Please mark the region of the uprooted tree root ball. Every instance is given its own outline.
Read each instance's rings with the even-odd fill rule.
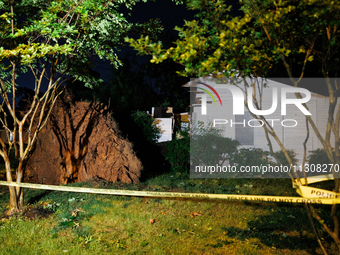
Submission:
[[[73,102],[67,96],[62,99],[58,99],[46,126],[39,134],[35,148],[27,164],[25,177],[25,181],[44,184],[53,184],[55,185],[86,181],[97,177],[111,182],[119,181],[127,183],[138,183],[141,175],[142,167],[140,160],[136,157],[131,143],[120,136],[117,126],[108,110],[102,104],[85,102]]]

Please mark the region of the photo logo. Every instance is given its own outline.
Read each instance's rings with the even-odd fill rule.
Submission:
[[[289,104],[295,105],[304,115],[311,115],[311,113],[302,105],[308,102],[311,98],[311,93],[307,89],[301,88],[294,88],[296,87],[289,88],[283,87],[285,88],[280,88],[281,96],[280,100],[281,102],[281,115],[286,115],[287,113],[286,109]],[[239,88],[233,85],[223,85],[217,84],[214,88],[221,89],[227,89],[231,92],[232,96],[233,106],[233,115],[244,115],[244,107],[245,97],[243,91]],[[261,109],[256,109],[253,104],[253,94],[252,90],[249,86],[247,89],[247,101],[248,107],[250,112],[254,114],[263,116],[272,114],[276,111],[278,104],[278,88],[273,86],[272,91],[272,104],[270,108],[265,110]],[[207,94],[198,94],[197,97],[201,98],[201,115],[207,115]],[[298,93],[306,95],[302,98],[287,98],[287,93]],[[207,87],[215,93],[219,99],[222,107],[222,102],[220,97],[216,90],[211,86],[204,83],[196,82]],[[216,102],[213,96],[208,90],[198,87],[196,87],[204,91],[212,97],[216,106]]]
[[[215,94],[218,98],[221,105],[222,107],[222,102],[220,97],[216,90],[211,86],[207,84],[201,82],[197,82],[197,83],[205,86],[215,93]],[[205,89],[200,87],[197,87],[197,88],[202,90],[208,94],[213,100],[215,104],[216,105],[217,105],[216,101],[213,95],[212,94],[212,93]],[[205,102],[206,105],[206,97],[203,98],[205,99],[202,98]],[[206,109],[206,106],[205,107]]]

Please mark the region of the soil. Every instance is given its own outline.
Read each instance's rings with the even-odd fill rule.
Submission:
[[[25,206],[19,215],[29,220],[32,220],[36,218],[47,218],[52,214],[55,212],[52,210],[41,207],[36,207],[29,205],[30,206]],[[0,217],[0,221],[4,221],[14,216],[14,215],[8,215],[6,210]]]
[[[93,102],[73,102],[71,96],[69,95],[59,98],[46,125],[39,134],[35,148],[27,163],[25,175],[25,182],[56,185],[78,182],[82,182],[98,178],[111,182],[138,183],[142,172],[142,166],[141,162],[137,157],[130,142],[120,136],[120,133],[109,111],[103,105]]]

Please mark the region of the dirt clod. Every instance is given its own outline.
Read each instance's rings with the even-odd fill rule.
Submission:
[[[73,102],[65,97],[62,99],[58,99],[46,126],[43,130],[39,133],[35,149],[27,163],[25,179],[29,182],[54,185],[88,181],[94,178],[102,179],[113,182],[120,181],[126,183],[138,183],[141,175],[142,164],[133,151],[132,144],[124,138],[120,137],[118,129],[108,110],[100,104],[93,102]]]

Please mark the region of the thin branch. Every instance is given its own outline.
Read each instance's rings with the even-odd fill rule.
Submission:
[[[93,19],[97,17],[101,12],[102,14],[102,11],[99,11],[94,15],[86,22],[83,24],[85,25]],[[105,8],[113,1],[111,0],[109,2],[108,1],[106,5],[104,5],[103,9],[107,9]]]
[[[309,139],[309,133],[310,135],[308,121],[309,120],[305,119],[306,123],[305,121],[306,127],[306,137],[303,143],[304,151],[302,166],[302,169],[305,179],[306,186],[308,184],[307,179],[306,172],[304,171],[305,167],[305,164],[307,152],[307,143]]]
[[[333,239],[337,244],[338,245],[340,244],[340,240],[339,239],[330,228],[326,225],[322,219],[317,213],[312,205],[310,205],[310,211],[311,211],[313,216],[323,227],[326,231]]]
[[[63,19],[66,19],[71,12],[81,4],[84,0],[80,0],[82,1],[78,1],[80,2],[78,3],[71,9],[66,13],[59,23],[61,23],[65,20]]]
[[[14,35],[14,12],[13,8],[14,0],[13,0],[9,3],[11,3],[11,23],[12,35]]]
[[[305,203],[305,207],[307,211],[307,213],[309,217],[310,222],[312,226],[313,231],[317,239],[318,243],[324,254],[324,255],[328,255],[328,254],[323,245],[321,241],[321,239],[319,235],[315,226],[314,221],[311,214],[307,203]]]
[[[265,32],[269,41],[272,42],[271,38],[267,29],[265,25],[264,26],[264,21],[262,19],[258,10],[253,1],[254,0],[250,0],[250,1],[252,4],[256,13],[257,14],[259,19],[263,25],[262,24],[264,31],[265,29]]]
[[[316,38],[314,38],[313,42],[311,44],[310,48],[307,50],[305,58],[303,64],[302,70],[298,81],[297,82],[297,83],[300,82],[301,79],[303,78],[306,65],[308,61],[308,59],[310,55],[311,54],[314,47],[315,42]]]

